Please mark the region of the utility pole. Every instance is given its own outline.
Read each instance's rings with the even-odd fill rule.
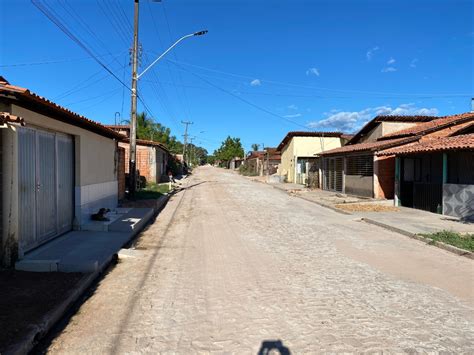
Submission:
[[[130,182],[129,191],[130,195],[134,195],[136,188],[136,141],[137,119],[137,88],[138,54],[138,32],[139,10],[139,0],[134,0],[134,32],[132,54],[132,76],[131,99],[131,109],[130,132],[130,143],[129,166],[129,184]]]
[[[193,164],[194,156],[193,158],[194,152],[193,140],[197,137],[190,137],[190,154],[189,152],[190,160],[191,164]]]
[[[181,121],[181,123],[185,125],[185,132],[183,136],[184,136],[183,156],[183,162],[187,161],[186,160],[186,152],[188,136],[188,125],[193,124],[193,122],[187,121]]]

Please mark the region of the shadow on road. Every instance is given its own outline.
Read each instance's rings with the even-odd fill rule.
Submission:
[[[291,354],[290,349],[283,345],[283,344],[281,340],[263,340],[260,348],[257,355],[261,355],[276,354],[275,350],[276,352],[277,350],[279,354],[284,355],[289,355]]]

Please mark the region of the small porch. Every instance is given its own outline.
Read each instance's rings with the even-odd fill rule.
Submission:
[[[398,156],[396,162],[396,205],[457,217],[466,220],[474,220],[474,151],[450,151],[448,152],[438,152],[403,155]]]

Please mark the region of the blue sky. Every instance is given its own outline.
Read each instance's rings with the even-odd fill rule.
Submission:
[[[327,1],[165,0],[161,3],[140,0],[140,42],[142,46],[142,69],[180,36],[203,29],[209,29],[208,35],[186,40],[140,80],[139,91],[154,118],[171,129],[179,137],[184,133],[180,120],[194,121],[189,133],[198,137],[194,140],[212,152],[227,135],[240,137],[248,150],[253,142],[275,147],[289,130],[353,131],[376,114],[386,113],[443,115],[469,111],[474,79],[473,68],[474,51],[473,2],[465,0],[397,1],[380,0],[376,1]],[[28,0],[3,0],[0,5],[0,11],[7,22],[0,29],[0,73],[13,84],[27,88],[92,119],[109,124],[114,122],[115,112],[120,112],[122,120],[129,117],[130,103],[129,92],[82,49],[55,26]],[[132,39],[133,0],[91,0],[61,1],[41,0],[61,21],[78,38],[126,84],[130,85],[129,49]]]

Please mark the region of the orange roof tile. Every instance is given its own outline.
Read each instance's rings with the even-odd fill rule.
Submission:
[[[390,139],[404,137],[427,134],[427,133],[443,129],[444,128],[461,123],[472,121],[474,122],[474,113],[464,113],[450,116],[446,116],[432,120],[432,121],[422,123],[415,126],[385,135],[378,140]]]
[[[427,152],[433,152],[451,150],[474,150],[474,134],[466,134],[468,135],[463,135],[448,137],[440,137],[428,139],[417,143],[395,148],[384,150],[376,154],[378,155],[388,155],[409,154],[413,154]]]
[[[408,138],[403,138],[387,140],[381,141],[367,142],[344,146],[320,153],[319,155],[328,155],[343,154],[357,152],[367,151],[372,152],[393,147],[396,146],[406,144],[418,140],[418,137],[406,137]]]
[[[25,126],[25,120],[21,117],[13,115],[7,112],[0,112],[0,125],[2,125],[8,122],[21,124],[21,126]]]
[[[23,106],[28,109],[34,110],[39,108],[48,112],[45,114],[54,119],[83,128],[101,135],[111,138],[121,138],[120,134],[95,121],[89,119],[36,94],[25,88],[12,85],[2,77],[0,77],[0,99],[17,99],[13,102],[19,106]]]

